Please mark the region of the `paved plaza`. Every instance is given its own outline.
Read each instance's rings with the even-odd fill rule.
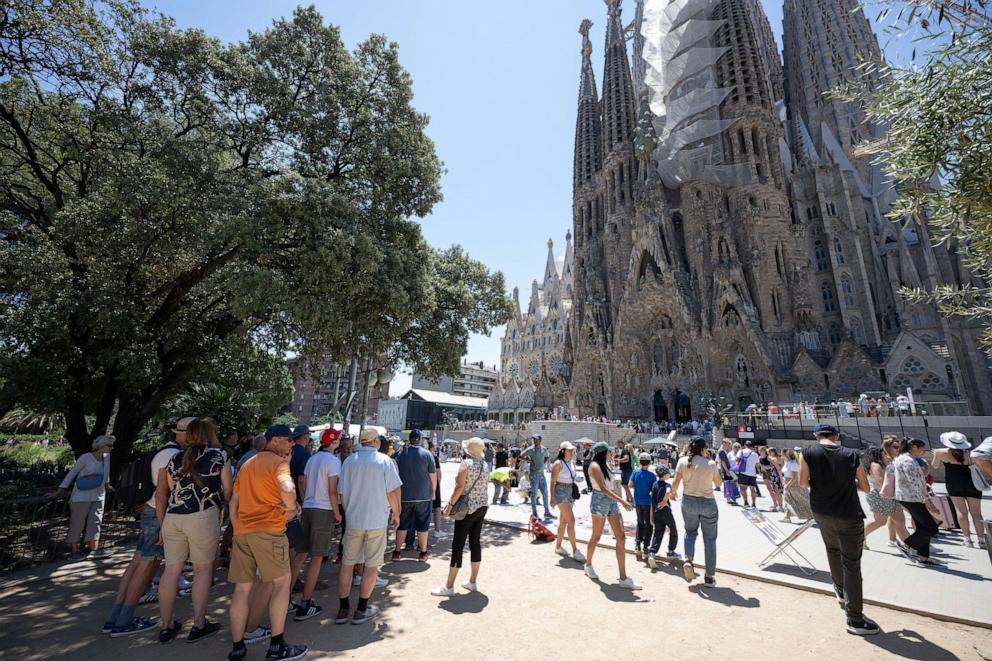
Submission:
[[[411,554],[383,568],[390,585],[374,594],[372,602],[383,607],[383,615],[370,625],[333,625],[337,577],[334,566],[325,566],[322,576],[329,586],[314,597],[326,610],[311,621],[287,624],[287,639],[311,646],[310,658],[357,658],[454,659],[525,658],[552,642],[557,656],[578,659],[608,659],[660,651],[675,659],[726,658],[729,648],[737,658],[791,659],[798,650],[818,649],[825,658],[991,659],[991,630],[871,605],[865,610],[884,630],[878,637],[858,638],[844,634],[844,619],[831,595],[826,595],[826,564],[815,528],[807,532],[796,544],[818,569],[812,578],[801,577],[782,562],[760,571],[756,564],[771,548],[765,539],[732,507],[721,508],[718,587],[687,586],[676,567],[663,564],[654,572],[628,554],[628,571],[645,589],[634,593],[616,588],[615,554],[603,548],[595,555],[601,582],[585,578],[578,563],[552,555],[552,544],[531,541],[518,527],[529,516],[529,505],[491,506],[489,519],[507,524],[485,526],[480,592],[441,600],[428,594],[446,575],[450,539],[434,542],[430,563],[418,563]],[[227,611],[230,589],[222,579],[213,590],[207,616],[222,623],[221,634],[192,646],[182,639],[161,647],[152,633],[118,640],[97,633],[129,554],[121,552],[108,561],[42,565],[7,577],[0,587],[0,657],[23,660],[124,658],[157,661],[224,658],[229,646]],[[989,622],[991,572],[986,552],[961,548],[952,535],[937,542],[948,568],[934,571],[910,566],[885,547],[885,534],[878,532],[864,561],[865,592],[869,602],[883,602],[953,618]],[[589,523],[587,497],[579,505],[579,538],[587,537]],[[450,494],[457,464],[445,463],[443,491]],[[188,598],[179,600],[177,616],[189,620]],[[248,659],[262,659],[265,650],[251,648]],[[143,615],[157,616],[157,607],[141,607]],[[626,516],[628,535],[632,535],[632,517]],[[820,594],[788,585],[817,589]]]

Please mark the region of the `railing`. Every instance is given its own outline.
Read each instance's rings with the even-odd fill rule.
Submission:
[[[36,563],[56,560],[67,555],[70,550],[65,540],[68,531],[69,513],[68,497],[55,497],[48,495],[35,496],[0,500],[0,573],[14,570]],[[139,528],[135,516],[126,508],[118,504],[111,492],[106,498],[99,541],[101,547],[108,548],[125,544],[136,537]]]
[[[873,415],[860,410],[853,416],[828,407],[812,407],[801,413],[782,412],[777,414],[757,413],[737,413],[726,415],[723,427],[725,435],[730,439],[765,441],[770,439],[789,440],[809,440],[813,438],[813,431],[817,424],[829,424],[837,428],[845,443],[859,447],[867,445],[879,445],[883,436],[889,434],[915,437],[926,441],[931,449],[940,446],[939,435],[947,431],[958,431],[964,434],[976,445],[992,433],[992,423],[988,417],[961,416],[948,412],[956,402],[916,403],[915,410],[903,411],[898,408],[890,409],[883,416],[876,407]],[[960,417],[952,425],[946,420],[946,416]]]

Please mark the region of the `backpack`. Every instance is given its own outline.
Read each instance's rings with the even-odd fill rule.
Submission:
[[[170,443],[163,447],[147,452],[127,465],[118,478],[116,486],[116,494],[119,502],[132,507],[141,505],[150,499],[154,494],[156,489],[152,474],[152,462],[155,456],[161,451],[168,448],[174,448],[179,449],[177,445]]]

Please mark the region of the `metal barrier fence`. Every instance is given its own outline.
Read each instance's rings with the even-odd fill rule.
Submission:
[[[940,446],[939,435],[944,432],[954,430],[965,434],[975,446],[985,438],[992,435],[992,418],[972,416],[930,414],[933,402],[922,405],[918,404],[914,414],[904,414],[898,409],[891,410],[882,416],[877,410],[873,416],[859,411],[856,416],[843,415],[836,410],[818,408],[801,413],[758,414],[738,413],[727,415],[722,429],[728,438],[743,440],[766,441],[770,439],[791,440],[809,440],[813,438],[813,431],[817,424],[831,424],[839,430],[845,443],[858,446],[879,445],[883,436],[889,434],[915,437],[926,441],[931,449]],[[943,411],[938,405],[935,410]]]
[[[0,573],[12,571],[37,563],[55,560],[68,555],[69,547],[66,541],[69,521],[68,496],[57,497],[51,494],[57,487],[65,472],[65,467],[45,464],[34,465],[30,470],[8,464],[0,466],[0,484],[8,494],[36,494],[27,496],[0,498]],[[125,544],[136,538],[139,528],[136,518],[129,508],[118,504],[113,493],[109,492],[106,497],[100,536],[100,546],[108,548]]]

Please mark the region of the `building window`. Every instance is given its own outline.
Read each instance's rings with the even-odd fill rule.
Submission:
[[[841,265],[845,264],[844,250],[843,245],[840,239],[835,237],[834,242],[834,247],[837,263]]]
[[[836,312],[836,299],[834,291],[830,283],[824,282],[821,287],[821,294],[824,306],[824,310],[827,312]]]
[[[819,272],[823,272],[828,269],[829,261],[823,241],[817,240],[814,244],[814,256],[816,264],[816,270]]]

